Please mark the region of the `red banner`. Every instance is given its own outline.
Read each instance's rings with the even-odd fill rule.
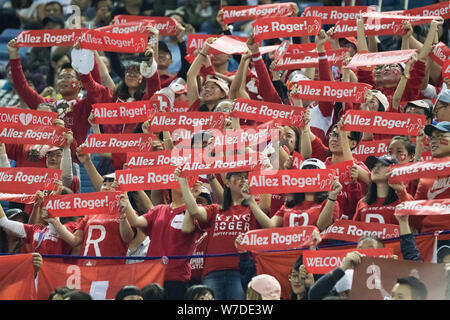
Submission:
[[[303,16],[308,17],[318,17],[322,19],[322,24],[336,24],[340,20],[353,20],[358,18],[362,14],[368,12],[374,11],[377,9],[372,6],[312,6],[310,7],[306,7],[304,11]]]
[[[242,129],[219,131],[220,130],[214,131],[214,139],[213,146],[215,149],[226,148],[239,149],[251,146],[255,146],[279,139],[279,130],[271,129],[262,129],[258,130],[251,128],[248,129]]]
[[[450,17],[450,2],[448,1],[444,1],[446,2],[441,2],[434,4],[417,8],[410,9],[402,11],[401,12],[402,15],[409,16],[416,16],[414,17],[420,16],[424,17],[435,16],[440,16],[444,19],[449,19]],[[412,22],[414,26],[414,21],[412,21]]]
[[[122,170],[116,170],[116,180],[119,184],[119,190],[124,191],[155,190],[179,189],[179,184],[174,174],[176,166],[163,166],[159,167],[154,167],[138,168]],[[194,177],[189,180],[190,186],[194,184],[197,178],[198,177]]]
[[[93,104],[92,107],[95,116],[94,123],[99,124],[113,124],[136,123],[144,122],[150,119],[153,115],[155,113],[153,108],[148,101],[136,101],[134,102],[104,103]]]
[[[396,19],[402,21],[409,21],[412,26],[431,23],[434,20],[439,18],[439,16],[422,16],[406,15],[401,11],[399,12],[371,12],[363,14],[363,17],[372,22],[375,23],[380,19]]]
[[[62,170],[58,169],[40,168],[16,167],[12,168],[0,168],[0,192],[9,193],[22,193],[33,194],[40,190],[53,190],[55,185],[54,184],[55,180],[61,180],[61,176]]]
[[[317,251],[305,250],[303,253],[303,261],[307,271],[314,274],[325,274],[333,270],[338,267],[341,267],[344,259],[348,252],[358,251],[363,256],[386,258],[390,258],[394,252],[393,248],[380,248],[378,249],[355,249],[333,250],[315,250]]]
[[[277,228],[259,229],[246,232],[242,240],[242,242],[237,248],[238,250],[257,251],[255,252],[278,250],[295,249],[312,245],[314,241],[312,237],[313,231],[318,231],[317,226],[297,226],[295,227],[285,227]]]
[[[295,170],[261,171],[250,171],[248,179],[251,194],[273,194],[288,193],[311,192],[319,192],[330,191],[334,181],[335,172],[330,169],[310,169],[306,170]]]
[[[286,53],[280,57],[275,66],[275,70],[287,70],[305,68],[315,68],[319,66],[318,53],[316,52],[303,52],[295,54],[290,54]],[[340,66],[345,58],[348,51],[348,48],[341,48],[341,49],[326,51],[327,59],[329,64],[335,66]]]
[[[114,300],[117,293],[121,288],[127,285],[134,285],[140,288],[152,283],[156,283],[163,286],[165,269],[165,265],[159,261],[145,261],[141,263],[125,264],[121,261],[116,265],[99,266],[93,267],[53,262],[50,260],[44,262],[39,273],[37,298],[40,300],[47,300],[51,292],[57,287],[66,286],[70,288],[77,289],[90,294],[94,300]]]
[[[346,68],[354,68],[371,66],[387,64],[395,64],[405,62],[409,60],[409,59],[416,51],[414,48],[409,50],[401,50],[380,52],[370,53],[356,53],[352,58]]]
[[[292,162],[292,167],[298,169],[300,169],[301,163],[306,160],[305,159],[301,154],[294,150],[292,154],[293,159]]]
[[[297,83],[295,98],[317,101],[321,101],[358,103],[364,102],[364,92],[372,88],[370,85],[363,83],[344,82],[326,81],[309,81],[305,80]]]
[[[120,34],[121,34],[143,33],[148,34],[148,32],[147,27],[151,25],[152,24],[148,21],[135,21],[137,22],[132,22],[120,24],[114,24],[94,29],[97,31],[104,32],[108,32]]]
[[[214,38],[216,39],[221,37],[221,35],[213,34],[188,34],[187,43],[187,54],[193,54],[196,49],[197,49],[201,50],[204,46],[205,43],[208,38]]]
[[[42,47],[65,46],[73,46],[81,35],[89,29],[50,29],[48,30],[29,30],[21,32],[17,37],[17,47]]]
[[[444,65],[444,63],[450,59],[450,48],[447,47],[444,43],[440,42],[434,46],[429,55],[430,58],[435,62],[442,66]]]
[[[63,133],[68,132],[68,129],[58,126],[24,126],[20,124],[0,124],[0,140],[6,144],[35,144],[55,146],[64,146],[66,142],[63,136]]]
[[[219,112],[183,112],[177,113],[157,112],[150,122],[150,129],[154,132],[167,131],[171,132],[178,129],[197,130],[201,127],[201,130],[216,129],[223,129],[227,115],[227,114]]]
[[[360,142],[356,148],[352,150],[353,155],[354,159],[364,162],[368,156],[372,155],[378,157],[387,154],[389,146],[391,139],[385,139],[383,140],[364,140]]]
[[[0,300],[34,300],[36,295],[34,276],[34,268],[32,264],[32,253],[23,254],[4,256],[0,256]]]
[[[444,177],[450,175],[450,157],[446,157],[430,161],[426,161],[416,162],[404,164],[398,164],[390,166],[389,174],[389,183],[396,183],[405,182],[417,179],[424,178],[432,178],[440,176]]]
[[[344,114],[343,126],[343,130],[348,131],[353,131],[377,133],[397,135],[417,136],[420,129],[421,130],[426,120],[424,115],[409,114],[389,112],[380,112],[357,110],[349,110]]]
[[[322,239],[329,239],[346,241],[357,242],[359,238],[365,235],[373,235],[383,239],[395,238],[400,236],[400,230],[398,225],[371,223],[360,222],[348,220],[337,220],[333,225],[329,226],[326,230],[322,231],[321,235]]]
[[[135,134],[90,134],[81,146],[81,154],[92,153],[115,153],[138,152],[147,152],[152,151],[152,145],[153,139],[151,134],[137,133]]]
[[[127,23],[136,22],[149,22],[153,27],[159,31],[159,35],[168,36],[175,36],[177,33],[177,23],[175,19],[168,17],[141,16],[127,15],[118,15],[114,17],[113,22],[114,25],[122,25]]]
[[[348,160],[350,161],[346,161],[336,164],[327,166],[328,169],[331,169],[336,171],[336,175],[340,176],[339,177],[339,180],[341,184],[347,184],[351,182],[350,172],[352,167],[354,163],[353,160]]]
[[[354,268],[352,287],[350,291],[350,300],[385,300],[390,299],[392,290],[398,279],[403,277],[414,276],[424,283],[427,289],[427,295],[426,300],[444,300],[446,287],[448,282],[443,263],[441,264],[404,260],[399,260],[370,257],[363,257],[361,263]]]
[[[14,202],[28,204],[34,204],[37,198],[36,194],[27,194],[21,193],[23,194],[5,193],[0,193],[0,201],[10,202]]]
[[[47,209],[50,216],[53,217],[70,217],[79,216],[81,211],[83,215],[97,215],[101,214],[118,215],[121,192],[89,192],[91,193],[48,196],[44,200],[43,207]]]
[[[30,110],[11,108],[6,108],[0,107],[0,125],[5,123],[21,125],[26,126],[39,126],[37,125],[52,126],[54,121],[58,117],[57,113],[44,111]]]
[[[178,152],[174,151],[175,149],[171,150],[167,150],[157,151],[145,153],[135,153],[127,152],[127,165],[129,169],[141,167],[164,166],[177,165],[181,165],[186,162],[191,162],[191,158],[193,157],[193,152],[189,149],[183,149]]]
[[[148,38],[147,34],[141,34],[137,33],[129,34],[122,34],[99,31],[93,29],[84,32],[80,40],[80,44],[83,49],[114,52],[129,53],[137,53],[145,51],[147,44]]]
[[[403,202],[396,206],[394,215],[443,215],[450,214],[450,199],[442,199],[440,200],[427,200],[409,201]]]
[[[442,79],[449,78],[450,80],[450,60],[447,60],[442,67]]]
[[[309,18],[298,17],[280,18],[277,17],[273,18],[265,18],[256,20],[252,25],[255,43],[267,39],[289,37],[297,37],[317,35],[321,28],[321,22],[320,18],[308,17]]]
[[[371,20],[367,20],[364,24],[365,36],[383,35],[405,35],[405,30],[403,26],[403,20],[399,20],[394,18],[380,18],[375,21]],[[357,24],[356,20],[341,20],[336,23],[334,27],[334,31],[332,37],[334,38],[353,37],[357,37]]]
[[[306,109],[304,108],[290,106],[282,104],[272,103],[261,101],[237,98],[234,104],[234,108],[230,114],[230,116],[238,118],[247,119],[264,122],[273,120],[282,125],[289,125],[299,127],[304,127],[304,122],[303,120]]]
[[[223,22],[228,24],[240,21],[244,21],[253,20],[260,18],[267,17],[290,17],[293,13],[293,3],[279,3],[275,4],[271,4],[252,6],[226,6],[222,8],[223,12]]]
[[[219,54],[223,53],[228,54],[244,54],[248,52],[248,47],[246,43],[247,38],[232,36],[225,35],[218,38],[212,43],[207,45],[210,47],[210,53],[215,54]],[[263,54],[274,51],[278,48],[278,45],[274,45],[270,46],[263,46],[259,48],[260,53]]]
[[[170,107],[168,111],[173,113],[174,112],[187,112],[189,109],[189,102],[186,100],[175,100],[173,106]]]

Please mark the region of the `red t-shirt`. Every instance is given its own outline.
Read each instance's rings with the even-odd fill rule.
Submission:
[[[283,227],[292,227],[299,226],[316,225],[319,217],[322,211],[328,200],[325,200],[321,203],[317,203],[313,201],[304,201],[291,208],[286,207],[284,204],[279,211],[275,215],[283,218]],[[333,212],[333,222],[339,219],[339,213],[340,211],[338,202],[336,202]]]
[[[119,218],[104,214],[102,215],[95,215],[87,216],[79,220],[79,223],[76,230],[82,230],[84,233],[84,239],[81,250],[81,255],[88,256],[125,256],[129,245],[123,241],[120,234],[120,223]],[[97,260],[80,260],[83,265],[108,265],[112,264],[125,263],[125,260],[118,260],[101,259]]]
[[[200,232],[200,228],[191,233],[185,233],[181,230],[186,208],[183,206],[175,209],[171,209],[169,204],[157,205],[142,216],[148,221],[148,226],[146,232],[149,236],[151,240],[147,254],[147,256],[179,256],[192,255],[194,250],[195,242],[198,232]],[[191,276],[191,267],[189,259],[169,259],[165,274],[164,281],[177,281],[188,282]]]
[[[430,178],[420,178],[415,197],[415,200],[425,200],[446,199],[450,198],[450,176],[446,177]],[[450,218],[446,215],[430,215],[428,216],[413,216],[410,222],[413,227],[420,228],[420,233],[433,232],[439,230],[450,230]]]
[[[237,252],[235,246],[235,240],[239,233],[245,233],[248,231],[261,228],[251,211],[250,207],[240,205],[232,206],[226,211],[221,210],[217,204],[213,204],[205,207],[207,214],[207,222],[200,222],[201,228],[211,228],[209,232],[206,254],[214,254],[233,253]],[[213,271],[226,270],[239,270],[239,256],[225,256],[223,257],[217,257],[205,258],[203,277]]]
[[[51,225],[47,226],[37,225],[24,224],[26,234],[26,238],[24,239],[24,243],[29,245],[30,252],[34,252],[36,251],[42,254],[70,254],[72,248],[64,241],[60,237],[56,231]],[[76,223],[67,223],[65,225],[68,230],[73,233],[76,227]],[[38,246],[40,237],[42,239],[40,244],[38,248]]]

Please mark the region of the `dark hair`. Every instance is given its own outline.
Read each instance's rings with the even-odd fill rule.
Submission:
[[[172,59],[172,55],[170,50],[167,44],[163,41],[158,41],[158,51],[160,52],[164,52],[169,53],[169,54]]]
[[[372,204],[377,200],[378,196],[377,187],[376,183],[372,182],[368,185],[368,189],[367,193],[364,198],[364,200],[367,204],[371,205]],[[388,189],[388,193],[383,203],[385,205],[391,204],[395,202],[399,199],[397,194],[393,188],[389,186]]]
[[[426,119],[431,119],[433,118],[433,114],[431,108],[428,108],[418,107],[424,110],[424,113],[426,117]],[[409,102],[405,105],[404,110],[405,113],[408,107],[413,107],[417,108],[418,106],[414,105],[416,104],[410,103]]]
[[[349,138],[352,140],[356,141],[356,145],[353,149],[352,147],[351,150],[354,150],[358,144],[359,144],[362,139],[363,134],[361,133],[363,132],[351,131],[349,134]],[[337,128],[337,124],[334,124],[329,132],[331,132],[335,129],[339,129]]]
[[[222,210],[225,211],[226,211],[230,208],[233,201],[232,200],[231,191],[229,187],[225,185],[224,186],[224,190],[223,199]],[[244,199],[241,204],[243,206],[248,206],[248,204],[247,200]],[[230,177],[235,173],[240,173],[238,172],[234,172],[233,173],[229,173],[226,175]],[[227,176],[227,181],[229,179]]]
[[[193,148],[195,142],[201,141],[203,145],[203,142],[208,142],[213,136],[210,131],[206,130],[202,130],[204,131],[197,132],[192,136],[191,143],[191,148]]]
[[[60,68],[60,71],[58,72],[60,72],[65,69],[71,69],[75,71],[76,76],[77,80],[80,80],[80,77],[78,73],[73,67],[71,63],[67,63],[63,64]]]
[[[425,284],[415,277],[411,276],[407,277],[397,279],[397,283],[401,285],[407,285],[410,287],[413,300],[426,300],[427,296],[427,289],[425,285]]]
[[[194,285],[188,288],[184,296],[184,300],[199,300],[198,298],[203,295],[210,293],[214,299],[214,294],[213,290],[209,287],[205,285],[200,284],[198,285]]]
[[[63,297],[64,300],[93,300],[90,294],[87,293],[80,290],[78,290],[74,289],[64,294]]]
[[[290,200],[286,200],[285,204],[287,208],[292,208],[299,204],[301,204],[305,199],[305,193],[294,193],[294,199]],[[323,202],[328,196],[328,192],[315,192],[314,195],[314,202],[319,204]],[[302,168],[304,169],[316,169],[318,168],[314,165],[307,165]]]
[[[298,270],[303,263],[303,256],[301,253],[300,255],[292,266],[291,271],[292,273],[292,270],[298,271]],[[309,288],[305,286],[305,293],[302,299],[300,300],[308,300],[308,296]],[[291,298],[291,300],[297,300],[297,296],[292,290],[292,288],[290,288]]]
[[[365,241],[370,240],[375,241],[382,247],[380,248],[384,248],[384,244],[382,240],[378,236],[374,235],[364,235],[358,239],[358,244],[359,244]]]
[[[394,142],[394,140],[397,141],[401,141],[403,144],[408,153],[408,155],[414,155],[415,153],[416,146],[415,145],[407,136],[395,136],[391,138],[390,144]]]
[[[16,246],[12,251],[13,252],[8,252],[9,242],[8,244],[7,236],[4,230],[0,226],[0,253],[19,253],[19,251],[23,244],[23,240],[21,239],[20,238]]]
[[[51,2],[47,2],[44,7],[45,7],[56,4],[60,7],[61,12],[63,13],[63,8],[61,4],[57,1],[49,1]]]
[[[117,87],[114,93],[114,100],[118,99],[126,100],[130,98],[131,97],[129,93],[127,85],[126,85],[124,80],[122,80]],[[134,99],[137,100],[141,100],[145,93],[146,87],[146,81],[142,81],[138,87],[137,90],[134,95]],[[126,67],[124,73],[125,75],[129,70],[136,72],[140,74],[140,69],[139,64],[135,63],[132,63]]]
[[[53,300],[53,297],[56,295],[61,295],[62,297],[67,293],[74,290],[74,289],[69,288],[65,286],[61,287],[58,287],[53,290],[50,294],[48,298],[48,300]]]
[[[163,287],[156,283],[153,283],[146,286],[141,289],[142,296],[144,300],[164,300],[165,298],[165,291]]]
[[[140,289],[136,286],[132,285],[128,285],[123,287],[117,292],[115,299],[116,300],[122,300],[126,297],[132,295],[137,295],[142,297],[142,293]]]

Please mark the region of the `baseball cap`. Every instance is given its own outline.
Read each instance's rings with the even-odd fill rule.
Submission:
[[[431,136],[434,131],[437,130],[438,130],[442,132],[450,132],[450,122],[448,121],[441,121],[443,122],[439,122],[436,124],[432,124],[426,125],[424,129],[424,133],[429,136]]]
[[[319,169],[326,169],[326,167],[325,163],[318,159],[314,158],[309,158],[301,163],[300,168],[301,169],[302,169],[306,166],[311,165],[315,166]]]
[[[384,111],[387,111],[389,108],[389,102],[386,96],[381,91],[377,90],[372,90],[372,93],[382,105],[384,107]]]
[[[225,93],[228,97],[229,91],[229,87],[228,83],[224,80],[216,77],[214,76],[208,76],[205,82],[205,84],[208,82],[213,82],[219,86]]]
[[[367,157],[366,161],[365,162],[366,165],[371,171],[373,167],[374,167],[377,162],[381,162],[383,165],[388,166],[392,165],[393,164],[398,164],[398,161],[394,156],[390,155],[384,155],[380,157],[371,156]]]
[[[437,251],[437,261],[438,263],[442,263],[445,256],[450,255],[450,246],[448,245],[444,245],[440,247],[439,248]]]
[[[115,176],[115,172],[114,172],[112,173],[111,173],[104,175],[103,176],[104,179],[113,179],[117,178]]]
[[[249,288],[251,288],[261,295],[262,300],[273,300],[280,299],[281,295],[281,288],[280,284],[276,278],[270,275],[266,274],[262,274],[252,278],[252,279],[248,285]]]
[[[64,148],[60,147],[54,146],[50,148],[46,151],[46,154],[50,152],[58,150],[62,150]]]
[[[438,102],[439,101],[446,103],[450,103],[450,89],[445,89],[447,90],[442,91],[439,96],[438,98]]]
[[[187,92],[187,85],[186,81],[182,78],[179,77],[179,78],[174,79],[169,86],[175,93],[176,94],[182,94],[186,92]]]
[[[412,101],[408,101],[407,105],[409,104],[413,105],[417,107],[419,107],[430,110],[432,106],[424,100],[416,100]]]
[[[293,88],[294,84],[302,80],[310,80],[303,72],[299,70],[295,70],[290,73],[286,82],[286,87],[287,85],[288,90],[290,90]]]
[[[204,186],[202,186],[200,195],[198,196],[205,198],[207,200],[208,204],[212,204],[212,199],[210,190]]]
[[[5,213],[6,217],[11,220],[12,219],[13,219],[16,217],[22,216],[26,222],[27,220],[28,222],[28,215],[22,210],[18,208],[11,208],[13,209],[8,209]]]

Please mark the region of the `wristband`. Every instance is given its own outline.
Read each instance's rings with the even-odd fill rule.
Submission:
[[[334,202],[336,202],[337,199],[332,199],[328,197],[328,200]]]
[[[205,57],[207,57],[207,55],[201,52],[199,52],[199,54]]]

